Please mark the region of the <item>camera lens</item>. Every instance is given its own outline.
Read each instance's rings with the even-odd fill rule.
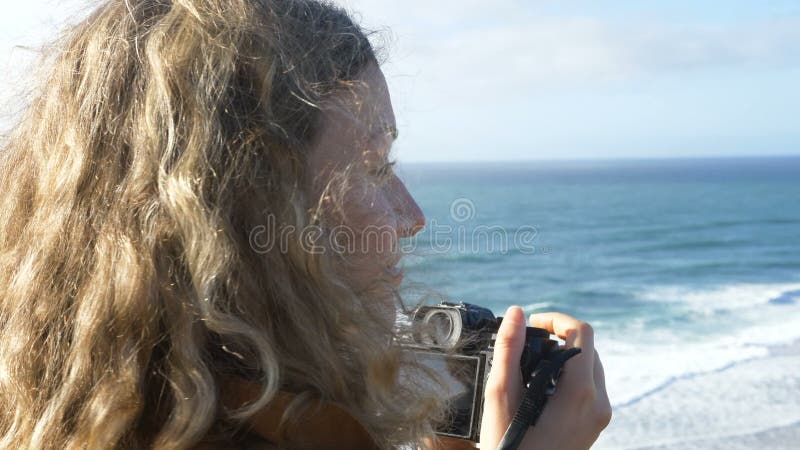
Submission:
[[[457,311],[451,310],[434,309],[427,312],[423,318],[423,322],[430,331],[428,336],[430,340],[430,344],[447,348],[452,348],[457,344],[461,336],[462,329],[461,316]]]

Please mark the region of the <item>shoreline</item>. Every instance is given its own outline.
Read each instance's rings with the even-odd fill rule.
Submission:
[[[687,379],[681,379],[632,405],[615,409],[613,421],[592,448],[599,450],[645,450],[734,449],[768,448],[777,450],[797,448],[800,437],[800,374],[796,369],[800,364],[800,338],[790,343],[770,345],[768,355],[742,361],[721,371],[711,372]]]

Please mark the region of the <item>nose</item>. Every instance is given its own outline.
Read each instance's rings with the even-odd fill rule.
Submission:
[[[397,197],[397,205],[396,210],[399,216],[398,223],[398,229],[397,233],[399,238],[407,238],[415,235],[425,227],[425,216],[421,209],[409,192],[404,184],[401,180],[396,179]]]

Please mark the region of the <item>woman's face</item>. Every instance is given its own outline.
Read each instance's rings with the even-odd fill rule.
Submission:
[[[321,199],[322,214],[326,216],[326,223],[333,225],[331,238],[345,258],[347,274],[355,283],[357,288],[366,288],[376,281],[385,280],[397,286],[402,279],[402,272],[396,267],[401,255],[398,246],[398,238],[411,237],[424,226],[425,217],[403,183],[393,172],[389,152],[397,134],[396,123],[385,78],[376,64],[370,64],[363,70],[353,93],[344,95],[344,108],[326,113],[309,155],[309,166],[314,200]]]

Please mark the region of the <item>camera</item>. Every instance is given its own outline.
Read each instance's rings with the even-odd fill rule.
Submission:
[[[437,434],[478,442],[483,408],[483,395],[485,382],[491,368],[494,351],[494,342],[502,317],[496,317],[489,309],[472,304],[443,302],[437,305],[420,307],[413,313],[414,331],[409,346],[413,348],[420,362],[432,369],[446,385],[450,415],[447,422],[437,429]],[[527,326],[525,342],[520,363],[523,384],[527,384],[540,361],[559,350],[558,342],[551,339],[548,330]]]

